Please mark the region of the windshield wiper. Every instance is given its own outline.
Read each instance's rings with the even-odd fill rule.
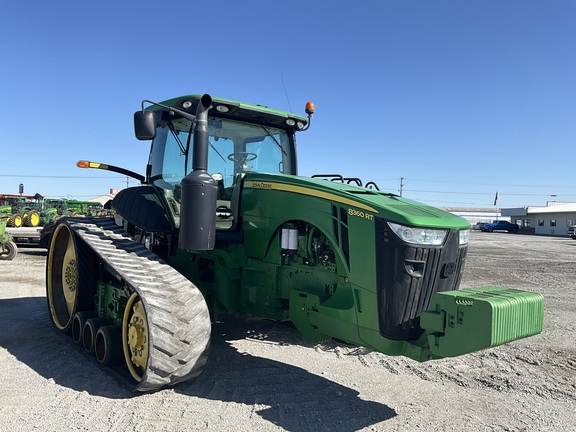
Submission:
[[[189,131],[188,136],[186,147],[184,147],[181,141],[177,135],[173,125],[170,121],[169,123],[169,127],[181,150],[183,155],[185,155],[185,167],[189,166],[188,165],[188,150],[186,150],[190,148],[191,139],[193,135],[193,129],[194,123],[192,123]],[[226,162],[225,158],[221,154],[209,140],[208,145],[219,155],[224,162]]]
[[[264,124],[260,125],[260,126],[269,137],[271,137],[281,150],[285,157],[286,155],[287,157],[287,153],[283,148],[276,138],[268,129]]]
[[[182,143],[176,131],[172,122],[168,120],[168,127],[173,136],[177,143],[181,151],[182,155],[187,155],[187,153],[186,149]]]
[[[210,142],[208,142],[210,147],[220,156],[222,160],[226,163],[226,160],[222,155],[216,148],[212,143],[212,142],[208,141]]]

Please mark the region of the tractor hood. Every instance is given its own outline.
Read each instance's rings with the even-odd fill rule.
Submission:
[[[255,189],[274,190],[322,198],[332,202],[337,202],[353,209],[379,216],[391,222],[409,226],[445,229],[467,229],[470,225],[465,219],[443,210],[404,198],[398,195],[328,180],[288,175],[278,175],[258,173],[248,173],[245,177],[244,186]]]

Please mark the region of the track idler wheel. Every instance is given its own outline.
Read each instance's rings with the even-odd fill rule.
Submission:
[[[69,331],[72,325],[74,317],[77,311],[84,311],[93,309],[93,298],[95,283],[94,273],[97,269],[86,250],[86,245],[76,236],[68,225],[64,221],[56,226],[52,235],[48,252],[46,276],[47,298],[50,315],[56,327],[63,332]]]
[[[149,342],[148,323],[143,304],[138,295],[135,292],[130,298],[126,306],[122,326],[122,342],[125,360],[129,370],[132,376],[137,382],[141,381],[146,370],[148,358],[149,346]]]

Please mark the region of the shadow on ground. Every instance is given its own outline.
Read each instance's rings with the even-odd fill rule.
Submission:
[[[175,391],[181,394],[225,402],[230,402],[252,406],[255,414],[284,429],[292,431],[313,430],[354,431],[392,418],[397,415],[393,409],[382,403],[360,399],[357,391],[298,367],[265,358],[238,352],[232,345],[233,341],[248,337],[275,341],[280,334],[287,336],[288,342],[298,343],[299,335],[295,330],[265,321],[247,321],[228,316],[226,321],[214,325],[210,358],[201,376],[193,381],[176,386]],[[103,372],[98,366],[80,353],[57,333],[51,322],[44,297],[0,299],[0,345],[20,361],[51,382],[80,392],[85,391],[92,395],[118,399],[127,399],[138,396],[116,381],[114,377]]]

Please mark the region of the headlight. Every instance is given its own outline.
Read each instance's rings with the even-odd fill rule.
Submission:
[[[461,245],[465,245],[469,243],[470,233],[470,229],[465,229],[467,230],[460,230],[459,233],[459,244]]]
[[[410,227],[388,222],[388,224],[395,234],[407,243],[418,245],[442,245],[446,236],[448,230],[435,229],[415,227]]]

